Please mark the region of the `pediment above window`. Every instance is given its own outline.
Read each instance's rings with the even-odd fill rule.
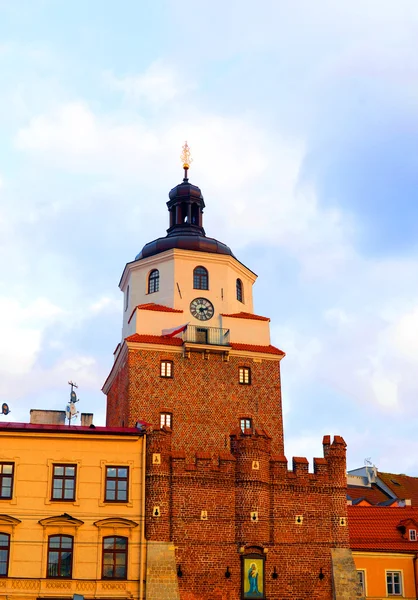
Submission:
[[[94,522],[94,525],[99,528],[112,528],[121,527],[134,528],[138,526],[138,523],[128,519],[122,518],[107,518]]]
[[[61,526],[65,525],[68,526],[79,527],[85,523],[80,520],[73,517],[66,513],[64,514],[45,518],[37,522],[44,527],[49,526]]]
[[[21,523],[21,520],[18,519],[14,517],[4,514],[0,514],[0,526],[11,525],[11,526],[15,526]]]

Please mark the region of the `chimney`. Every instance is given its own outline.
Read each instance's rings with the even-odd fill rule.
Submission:
[[[88,427],[93,424],[93,413],[81,413],[80,425],[83,426]]]

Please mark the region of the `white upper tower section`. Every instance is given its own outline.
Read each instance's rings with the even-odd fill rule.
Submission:
[[[166,236],[146,244],[134,261],[127,264],[120,282],[120,288],[124,294],[124,305],[122,339],[134,334],[161,336],[163,330],[187,324],[201,330],[215,328],[228,330],[230,342],[254,345],[270,345],[269,319],[254,315],[252,288],[257,276],[249,269],[236,259],[229,247],[213,238],[206,237],[203,225],[204,200],[199,188],[189,183],[187,175],[189,159],[184,162],[185,175],[183,182],[171,190],[167,204],[170,216],[169,228]]]

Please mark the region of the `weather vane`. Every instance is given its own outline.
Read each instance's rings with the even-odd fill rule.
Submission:
[[[188,170],[190,167],[191,162],[193,162],[193,160],[191,156],[191,151],[189,146],[188,145],[187,141],[185,141],[185,143],[182,148],[182,152],[180,156],[180,157],[183,163],[184,173],[185,173],[184,178],[185,181],[189,180],[188,179],[187,174],[188,176]]]

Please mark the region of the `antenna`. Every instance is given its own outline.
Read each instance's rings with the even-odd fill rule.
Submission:
[[[364,459],[364,465],[367,466],[372,466],[372,464],[371,457],[369,457]]]
[[[75,391],[74,392],[74,388],[78,389],[77,384],[70,381],[68,383],[71,387],[70,397],[70,401],[66,408],[66,417],[68,420],[68,425],[71,426],[71,420],[78,417],[76,416],[80,413],[76,409],[75,405],[79,400]]]

